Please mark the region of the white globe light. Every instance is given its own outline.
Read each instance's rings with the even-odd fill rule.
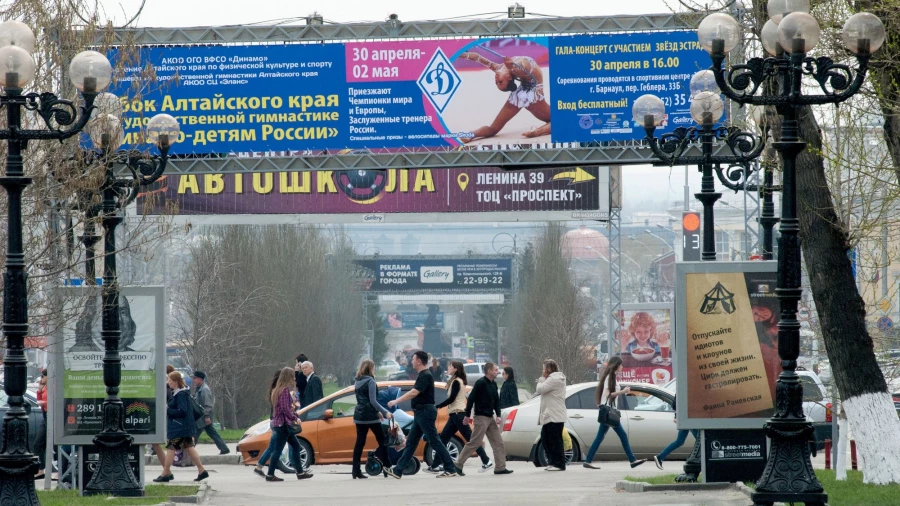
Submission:
[[[108,59],[101,53],[94,51],[83,51],[75,56],[70,63],[69,76],[72,83],[77,89],[83,92],[95,93],[106,89],[111,80],[112,68]]]
[[[860,12],[850,17],[846,22],[843,28],[842,35],[843,42],[846,48],[855,54],[870,53],[876,52],[884,43],[886,36],[885,28],[881,20],[876,16],[870,13]]]
[[[723,41],[723,52],[727,53],[734,49],[740,41],[741,35],[741,29],[739,23],[732,16],[722,13],[715,13],[705,17],[698,27],[697,31],[700,44],[707,52],[713,52],[714,48],[714,41]]]
[[[30,54],[34,51],[35,39],[33,31],[25,24],[19,21],[10,20],[0,23],[0,47],[10,46],[10,45],[20,47]]]
[[[101,115],[112,115],[121,118],[123,114],[123,106],[118,96],[108,92],[104,92],[97,95],[94,100],[93,104],[95,108],[91,113],[91,120]]]
[[[665,106],[662,100],[654,95],[648,94],[640,97],[634,102],[632,111],[634,121],[638,124],[645,127],[652,126],[660,126],[665,119]]]
[[[173,117],[167,114],[156,114],[150,121],[147,126],[147,133],[148,141],[153,143],[162,148],[170,146],[170,145],[180,141],[180,126],[177,120]]]
[[[761,31],[760,36],[763,47],[767,53],[773,56],[777,56],[781,47],[778,38],[778,23],[777,23],[770,19],[764,25]]]
[[[767,11],[770,19],[777,24],[787,15],[791,13],[798,12],[809,13],[810,9],[810,4],[809,0],[769,0],[767,4]]]
[[[11,88],[22,88],[26,85],[33,79],[35,72],[35,62],[30,53],[21,47],[12,45],[10,45],[0,48],[0,86]]]
[[[692,76],[690,83],[690,88],[691,98],[701,92],[708,91],[717,93],[720,91],[716,81],[714,72],[708,69],[699,71]]]
[[[786,52],[797,53],[797,52],[806,53],[810,52],[818,43],[820,36],[820,27],[814,17],[807,13],[801,12],[794,12],[784,17],[779,24],[778,29],[779,42],[781,46]]]
[[[724,115],[724,102],[718,93],[708,91],[697,94],[693,99],[691,103],[690,112],[693,119],[699,124],[703,125],[716,123]]]
[[[114,115],[106,114],[91,120],[88,126],[88,133],[94,145],[98,148],[102,149],[115,150],[124,143],[124,134],[122,122],[120,118]]]

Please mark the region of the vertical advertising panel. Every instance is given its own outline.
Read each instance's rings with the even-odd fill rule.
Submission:
[[[673,354],[671,338],[674,308],[673,304],[623,304],[621,313],[622,330],[618,331],[617,339],[623,362],[623,367],[620,377],[621,381],[648,383],[663,386],[673,378],[672,371]]]
[[[677,265],[677,298],[676,371],[679,378],[677,388],[679,398],[688,401],[677,403],[679,428],[759,428],[774,412],[775,384],[781,371],[778,353],[778,302],[775,292],[777,280],[775,262],[703,262]]]

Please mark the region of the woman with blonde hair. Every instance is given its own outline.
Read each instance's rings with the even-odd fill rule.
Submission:
[[[311,478],[312,474],[304,470],[299,459],[300,445],[296,435],[299,431],[300,421],[294,410],[294,394],[296,387],[294,369],[286,367],[281,370],[275,387],[271,393],[270,399],[274,407],[272,419],[270,424],[273,438],[277,438],[273,448],[265,481],[276,482],[285,481],[274,474],[278,460],[277,456],[281,454],[286,443],[290,446],[290,458],[298,480]]]
[[[194,438],[196,429],[193,405],[190,395],[190,390],[187,386],[181,373],[174,370],[167,375],[167,384],[173,391],[172,397],[167,404],[167,451],[162,474],[152,481],[159,483],[168,482],[174,479],[171,469],[175,456],[175,452],[183,450],[188,455],[199,471],[198,476],[194,481],[198,482],[208,478],[209,476],[202,463],[199,455],[194,446]]]
[[[391,413],[377,401],[377,386],[374,378],[375,370],[375,365],[373,361],[365,358],[360,365],[356,379],[355,388],[356,404],[353,417],[357,437],[353,452],[352,479],[364,479],[368,477],[361,471],[361,458],[369,430],[373,433],[377,442],[376,455],[386,469],[390,464],[385,443],[385,436],[381,421],[385,418],[391,418]]]

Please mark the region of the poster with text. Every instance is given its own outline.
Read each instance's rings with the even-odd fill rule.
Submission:
[[[618,346],[623,363],[623,367],[620,377],[621,381],[648,383],[663,386],[673,378],[672,363],[673,359],[671,343],[672,321],[673,308],[671,304],[638,304],[632,305],[624,304],[620,315],[622,327],[617,336]]]

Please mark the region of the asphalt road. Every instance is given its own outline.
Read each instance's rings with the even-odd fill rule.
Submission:
[[[270,483],[252,472],[250,467],[231,465],[208,465],[211,477],[208,481],[214,492],[208,504],[219,506],[252,506],[281,505],[296,502],[311,505],[337,505],[384,504],[393,506],[418,504],[477,505],[485,504],[548,505],[670,505],[745,506],[750,504],[749,498],[737,491],[658,493],[627,493],[615,490],[615,482],[627,475],[642,477],[663,474],[650,462],[633,471],[626,462],[599,462],[603,469],[598,471],[585,469],[579,464],[563,472],[549,472],[525,462],[511,462],[508,467],[515,471],[512,475],[496,476],[491,473],[479,474],[477,459],[466,466],[467,476],[438,480],[431,474],[423,472],[399,480],[378,476],[363,480],[351,480],[350,465],[313,466],[313,479],[298,481],[291,475],[279,475],[287,479],[283,482]],[[196,476],[195,468],[174,468],[175,485],[188,482]],[[146,466],[147,481],[160,474],[160,466]],[[667,473],[679,472],[682,462],[671,462]]]

